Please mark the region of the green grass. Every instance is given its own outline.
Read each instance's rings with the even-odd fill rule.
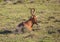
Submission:
[[[59,42],[60,40],[59,39],[60,39],[60,33],[57,30],[59,30],[60,29],[60,22],[54,22],[55,20],[60,20],[60,5],[59,5],[60,3],[58,3],[56,4],[56,3],[47,3],[46,1],[45,3],[37,3],[40,2],[41,0],[40,1],[37,1],[37,0],[35,1],[35,3],[32,3],[32,4],[28,3],[29,1],[26,1],[26,3],[25,4],[16,4],[17,5],[9,4],[8,3],[6,5],[2,5],[0,4],[0,32],[3,31],[3,30],[8,29],[8,30],[12,30],[13,31],[14,29],[16,29],[17,25],[23,21],[25,21],[29,19],[29,17],[31,16],[29,8],[32,8],[32,7],[36,9],[36,14],[35,15],[37,16],[40,27],[39,28],[41,29],[39,31],[34,31],[33,34],[35,34],[32,38],[31,37],[28,37],[28,38],[24,38],[26,36],[31,33],[24,33],[24,34],[13,34],[12,32],[11,34],[0,34],[0,42]],[[49,32],[55,32],[55,33],[50,34],[48,33],[48,30]],[[36,25],[33,26],[33,28],[37,28]],[[55,19],[53,19],[51,18],[51,19],[49,17],[54,17]],[[47,21],[48,23],[46,23]],[[53,26],[52,28],[51,26]],[[43,11],[41,12],[41,11]],[[42,12],[44,12],[42,13]],[[50,19],[50,20],[49,19]]]

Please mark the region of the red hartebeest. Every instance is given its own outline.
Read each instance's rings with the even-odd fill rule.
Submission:
[[[34,8],[30,8],[30,12],[32,16],[31,17],[30,19],[26,21],[19,24],[17,29],[15,30],[19,32],[24,32],[24,28],[23,27],[27,28],[29,31],[32,31],[32,27],[34,24],[38,25],[37,22],[37,18],[34,13],[35,13],[35,9]]]

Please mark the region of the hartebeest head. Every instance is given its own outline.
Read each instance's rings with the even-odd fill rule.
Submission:
[[[33,23],[38,25],[37,22],[37,16],[35,14],[35,8],[30,8],[30,12],[32,16],[32,19]]]

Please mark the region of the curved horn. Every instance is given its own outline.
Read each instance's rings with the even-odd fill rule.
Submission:
[[[35,8],[30,8],[30,12],[32,16],[33,16],[35,12]]]

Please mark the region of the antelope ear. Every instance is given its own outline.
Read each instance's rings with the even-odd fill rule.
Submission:
[[[36,15],[36,17],[37,17],[37,16]]]

